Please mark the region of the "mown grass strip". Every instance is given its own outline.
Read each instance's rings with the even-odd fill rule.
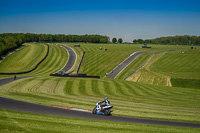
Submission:
[[[138,117],[158,119],[175,120],[179,121],[198,122],[200,123],[200,108],[199,104],[200,100],[199,93],[200,95],[200,90],[198,89],[177,88],[169,87],[159,87],[151,85],[137,83],[120,80],[107,80],[70,78],[48,77],[33,77],[31,78],[23,79],[0,87],[0,92],[1,96],[17,99],[25,101],[43,104],[53,106],[57,105],[62,106],[72,106],[76,108],[86,109],[89,110],[93,109],[96,102],[101,101],[106,95],[110,100],[112,105],[114,105],[114,110],[113,114],[118,115],[134,117]]]
[[[89,75],[97,75],[103,77],[109,72],[113,69],[120,63],[124,60],[131,54],[134,52],[144,50],[148,50],[146,49],[139,49],[140,45],[117,44],[83,44],[81,43],[80,47],[86,52],[82,65],[80,69],[80,73],[85,73]],[[178,46],[166,45],[167,46],[160,45],[152,45],[151,48],[152,46],[151,50],[159,51],[168,50],[188,49],[190,49],[191,48],[187,46],[181,47],[183,46]],[[120,79],[133,70],[126,69],[126,70],[122,72],[122,75],[118,78]],[[146,55],[146,57],[142,57],[143,59],[138,62],[137,61],[138,65],[143,63],[150,55]],[[100,46],[101,47],[104,49],[106,48],[107,50],[108,51],[100,50]],[[137,66],[136,64],[133,65]]]
[[[37,67],[37,69],[32,72],[26,74],[22,74],[19,76],[35,75],[49,75],[50,73],[54,73],[59,70],[64,66],[68,59],[68,55],[66,50],[62,47],[55,45],[49,45],[49,54],[45,60]],[[9,76],[5,76],[4,74],[4,76],[0,75],[0,77],[9,77]],[[34,45],[38,45],[40,44],[36,44]],[[31,46],[33,45],[31,44],[30,44]],[[20,53],[18,54],[21,55]],[[17,51],[19,52],[21,51]],[[13,75],[9,75],[11,76]]]
[[[198,88],[199,88],[200,73],[199,72],[200,70],[198,66],[199,66],[199,49],[195,49],[197,50],[178,51],[173,52],[156,54],[145,67],[144,67],[129,77],[127,80],[131,81],[144,83],[157,85],[158,86],[172,86],[177,87]]]
[[[149,132],[157,133],[164,132],[162,133],[175,132],[179,132],[184,133],[191,132],[198,133],[200,129],[196,128],[186,128],[167,126],[145,125],[147,124],[135,124],[116,122],[102,121],[92,120],[82,119],[63,117],[46,115],[36,114],[26,113],[0,109],[0,131],[5,133],[10,132],[71,132],[80,133],[78,132],[87,133],[93,131],[98,133],[102,133],[103,132],[108,133],[113,132],[118,133],[124,132],[129,133],[136,132],[134,133]]]
[[[35,44],[33,45],[29,45],[23,49],[19,51],[18,51],[5,59],[1,64],[0,62],[0,68],[1,74],[21,74],[30,72],[36,69],[41,63],[41,62],[45,60],[48,55],[49,51],[49,47],[48,44],[45,48],[44,44]]]

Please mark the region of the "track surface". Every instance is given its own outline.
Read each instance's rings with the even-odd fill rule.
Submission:
[[[91,119],[98,120],[115,121],[119,122],[138,123],[146,124],[159,125],[163,125],[174,126],[185,127],[200,128],[200,124],[190,123],[181,122],[177,122],[158,120],[154,120],[137,118],[133,118],[116,116],[109,116],[97,115],[93,115],[92,113],[77,111],[66,109],[59,108],[48,106],[31,103],[21,101],[7,98],[1,97],[0,98],[0,108],[8,109],[13,110],[24,112],[34,113],[43,114],[60,116],[78,118]]]
[[[32,76],[25,76],[23,77],[16,77],[16,79],[14,80],[14,77],[4,78],[5,79],[0,79],[0,86],[2,86],[8,83],[13,82],[13,81],[25,78],[30,77]]]
[[[33,113],[41,114],[54,115],[68,117],[80,118],[89,119],[101,120],[112,121],[120,122],[135,123],[149,124],[156,125],[163,125],[172,126],[185,127],[200,128],[200,124],[196,123],[176,122],[171,121],[155,120],[148,119],[134,118],[124,117],[116,116],[112,116],[94,115],[92,114],[87,112],[75,111],[73,110],[60,108],[48,106],[21,101],[8,98],[0,97],[0,108],[4,109],[8,109],[17,111]],[[0,79],[0,86],[1,86],[14,81],[14,78],[7,78],[3,79]],[[65,67],[67,68],[64,70],[66,70],[70,67],[66,67],[67,66],[73,66],[72,63],[76,61],[74,60],[77,58],[73,58],[74,61],[68,61],[67,64],[69,63],[72,65],[66,65]],[[16,80],[24,78],[27,78],[28,76],[26,77],[17,77],[17,79]],[[69,56],[72,57],[72,55]],[[69,54],[71,53],[70,51]]]
[[[68,71],[75,65],[76,59],[77,57],[75,51],[71,48],[67,46],[63,45],[59,45],[65,48],[68,52],[69,54],[69,58],[65,66],[60,70],[59,71],[67,72]]]
[[[139,56],[144,53],[150,52],[154,52],[152,51],[138,51],[140,52],[136,52],[132,54],[126,59],[116,67],[108,74],[104,77],[110,78],[114,78],[123,70],[133,61]]]

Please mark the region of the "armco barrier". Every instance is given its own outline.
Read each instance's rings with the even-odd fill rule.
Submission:
[[[49,46],[50,45],[46,44],[48,48],[47,51],[47,52],[44,58],[32,69],[27,71],[14,73],[0,73],[0,75],[10,75],[19,74],[23,74],[31,72],[35,70],[47,57],[49,53]]]
[[[88,76],[85,74],[66,74],[62,75],[56,74],[50,74],[50,76],[64,77],[71,77],[84,78],[95,78],[100,79],[100,76]]]

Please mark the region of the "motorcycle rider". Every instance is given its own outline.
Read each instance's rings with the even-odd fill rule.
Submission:
[[[106,96],[103,101],[97,103],[97,110],[100,111],[102,110],[102,107],[109,105],[110,105],[110,102]],[[104,103],[105,102],[105,104],[101,104]]]
[[[105,97],[103,101],[99,102],[96,104],[97,108],[97,111],[100,112],[104,106],[110,105],[110,100],[109,102],[108,97]],[[105,104],[101,104],[104,103],[105,102]]]
[[[106,96],[102,102],[103,104],[105,102],[104,106],[105,105],[110,105],[110,102]]]
[[[94,114],[98,113],[96,114],[103,114],[106,113],[104,114],[109,115],[112,111],[109,110],[114,106],[110,105],[110,102],[106,96],[104,99],[104,100],[97,103],[96,102],[96,106],[93,110],[92,113]],[[105,103],[105,104],[102,103],[106,102]]]
[[[100,112],[101,110],[101,104],[100,103],[102,102],[98,102],[96,105],[97,112]]]

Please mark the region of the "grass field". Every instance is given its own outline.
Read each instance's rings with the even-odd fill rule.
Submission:
[[[7,73],[18,72],[22,72],[27,71],[33,69],[36,65],[37,64],[43,59],[47,52],[47,46],[43,44],[26,44],[27,46],[20,50],[14,53],[6,58],[0,64],[0,73]]]
[[[27,74],[28,75],[49,75],[50,73],[54,73],[63,68],[64,66],[67,62],[68,58],[68,54],[65,48],[61,47],[57,45],[50,45],[49,54],[47,58],[40,64],[36,70],[32,72]]]
[[[123,70],[116,78],[117,79],[122,79],[123,80],[125,78],[135,70],[141,66],[151,57],[153,53],[145,53],[141,55],[137,58]]]
[[[153,53],[148,53],[140,56],[118,75],[116,79],[102,78],[131,54],[136,51],[147,50],[151,49],[139,49],[140,45],[124,44],[81,44],[81,47],[75,47],[71,44],[66,44],[74,49],[78,56],[76,64],[73,69],[77,70],[83,51],[86,51],[79,73],[83,73],[89,75],[96,75],[101,76],[101,79],[65,78],[46,76],[50,73],[53,73],[61,69],[67,61],[68,57],[67,51],[63,48],[56,45],[50,45],[50,50],[49,55],[41,65],[34,71],[24,75],[44,75],[37,77],[33,77],[19,80],[0,87],[0,95],[6,97],[36,103],[52,106],[63,106],[83,109],[92,110],[97,102],[102,100],[106,96],[110,99],[111,103],[114,107],[113,115],[168,120],[200,123],[200,89],[197,89],[199,85],[199,49],[191,51],[189,46],[155,45],[151,45],[153,51],[173,50],[186,50],[183,54],[179,52],[174,52],[157,54],[141,69],[127,79],[128,81],[122,80],[146,61]],[[59,117],[55,116],[39,115],[18,112],[0,109],[0,132],[46,132],[50,131],[57,132],[88,132],[92,131],[99,132],[179,132],[199,132],[199,129],[169,127],[167,126],[159,126],[110,122],[103,122],[99,121]],[[21,56],[26,53],[25,48],[11,55],[8,59]],[[27,44],[32,48],[34,44]],[[4,61],[10,64],[11,60]],[[40,45],[40,47],[45,49],[45,46]],[[37,53],[38,57],[43,53]],[[38,48],[30,49],[34,51]],[[11,68],[12,72],[16,70]],[[101,46],[103,50],[99,50]],[[104,51],[105,47],[108,51]],[[166,87],[168,86],[176,86],[174,87]],[[35,62],[34,60],[29,62]]]
[[[134,117],[139,117],[157,119],[161,119],[181,121],[196,122],[200,123],[200,100],[199,93],[200,95],[200,90],[194,89],[188,89],[168,87],[159,87],[151,85],[140,84],[121,80],[109,80],[87,79],[69,78],[47,77],[34,77],[32,78],[22,79],[0,87],[0,92],[1,96],[42,104],[53,106],[59,105],[60,106],[72,106],[76,108],[91,110],[94,108],[96,102],[100,101],[105,97],[103,96],[108,96],[111,101],[111,104],[114,105],[114,110],[113,114],[118,115]]]
[[[153,63],[150,68],[151,70],[157,72],[167,75],[171,77],[178,78],[183,78],[196,79],[200,79],[200,49],[195,49],[197,50],[190,50],[182,52],[174,52],[166,53]]]
[[[175,46],[169,45],[165,46],[161,45],[154,45],[150,46],[153,48],[149,49],[144,49],[138,48],[142,45],[136,44],[81,44],[81,48],[86,52],[85,55],[82,65],[80,69],[80,73],[85,73],[89,75],[97,75],[103,77],[113,69],[120,63],[124,60],[134,52],[139,51],[150,50],[154,51],[173,50],[188,49],[191,47],[185,46]],[[102,46],[103,50],[100,50],[100,46],[101,48]],[[104,51],[105,48],[108,51]]]
[[[46,115],[34,114],[18,112],[0,109],[0,132],[4,133],[17,132],[39,132],[37,133],[46,132],[67,132],[86,133],[90,132],[101,133],[108,133],[112,132],[119,133],[123,132],[130,133],[134,132],[135,133],[147,132],[158,133],[162,132],[163,133],[175,132],[178,133],[186,133],[190,132],[197,133],[200,131],[200,129],[192,128],[182,128],[178,127],[162,126],[151,125],[139,124],[133,124],[116,122],[102,121],[93,120],[81,119],[72,118],[55,116]]]
[[[183,52],[177,51],[179,52],[173,52],[157,54],[155,56],[147,65],[140,70],[135,73],[126,80],[132,81],[151,84],[159,85],[172,86],[179,87],[196,88],[200,88],[200,49],[195,49],[197,50],[188,50]]]
[[[47,51],[42,51],[42,50],[46,50],[47,45],[46,47],[44,44],[28,44],[29,47],[27,47],[21,50],[25,50],[23,51],[19,51],[9,56],[1,63],[0,62],[1,72],[15,72],[27,70],[30,70],[30,67],[27,67],[27,63],[32,64],[32,68],[33,67],[45,56],[46,52]],[[50,73],[54,73],[62,68],[66,63],[68,59],[68,54],[66,50],[62,47],[55,45],[53,45],[49,44],[49,54],[45,60],[39,65],[37,69],[32,72],[25,74],[21,74],[16,76],[39,75],[49,75]],[[29,57],[23,58],[21,65],[18,66],[18,58],[22,58],[25,53],[29,55]],[[39,55],[44,55],[39,58],[41,59],[35,58],[35,56],[33,55],[36,53]],[[9,77],[9,75],[0,75],[0,77]],[[8,66],[4,64],[9,64],[10,66],[9,68]],[[42,48],[39,51],[38,49]],[[15,68],[16,65],[17,71]],[[34,54],[30,54],[33,53],[35,53]],[[22,69],[25,68],[27,69]]]

